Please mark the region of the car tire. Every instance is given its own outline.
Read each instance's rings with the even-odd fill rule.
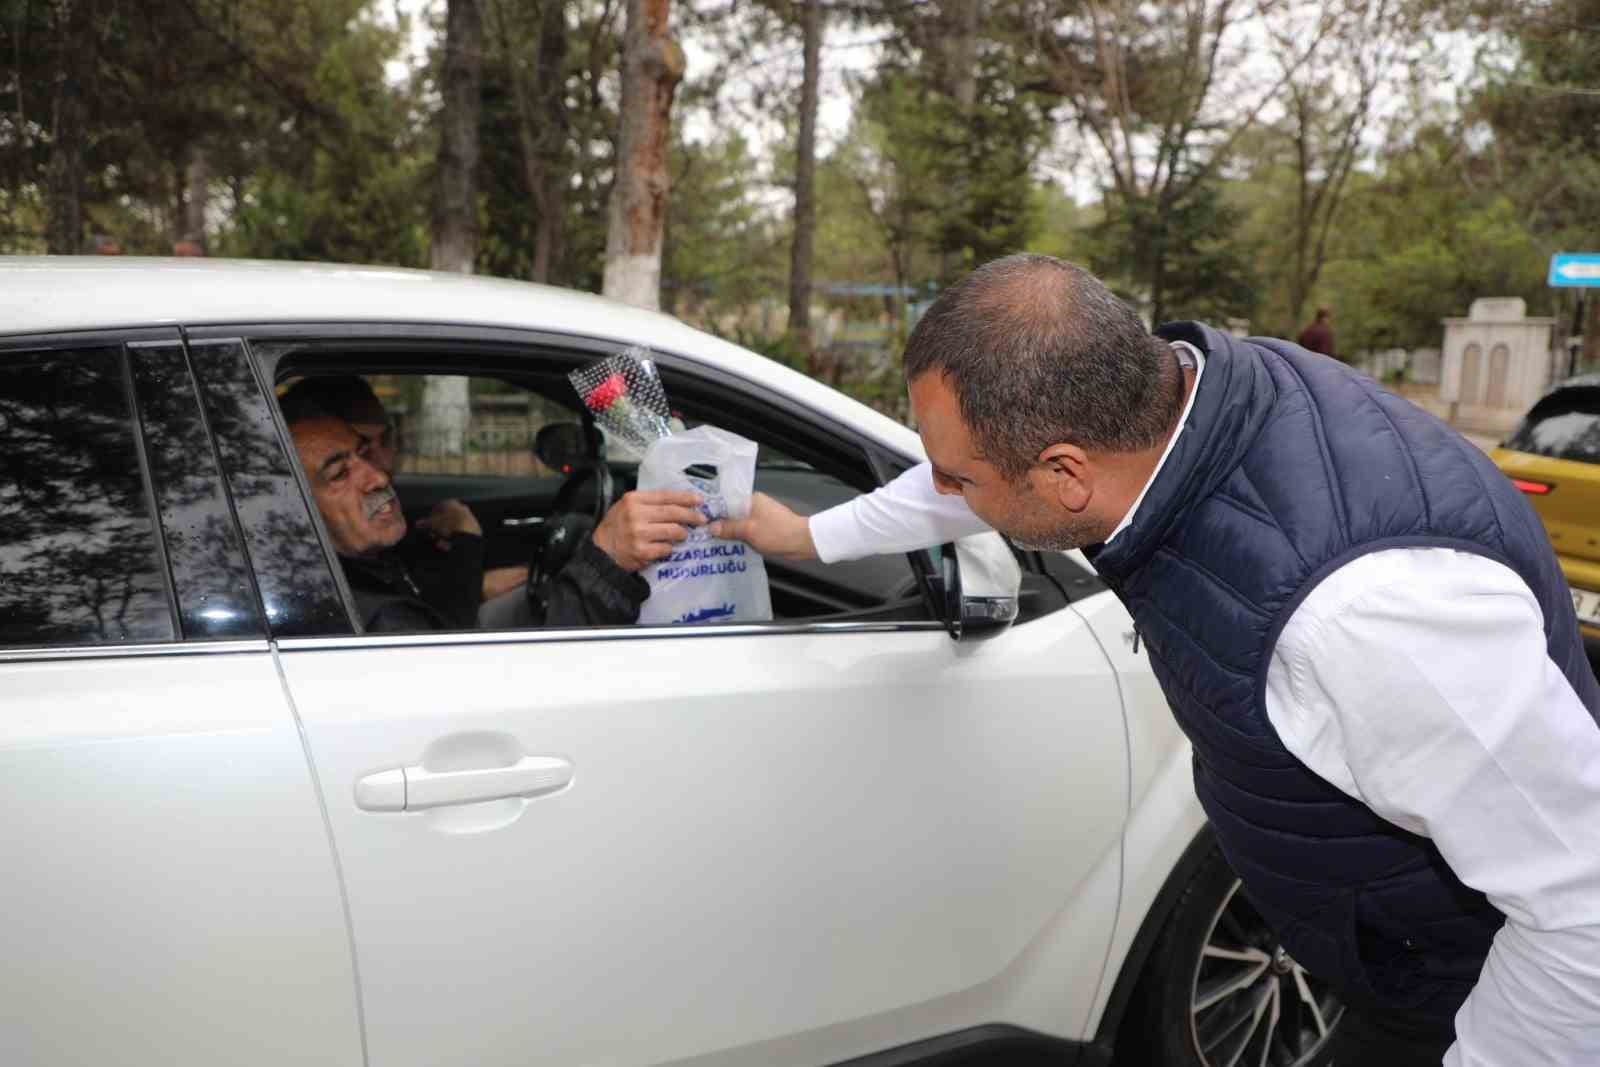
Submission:
[[[1240,881],[1214,845],[1188,878],[1147,960],[1117,1035],[1117,1065],[1159,1064],[1168,1067],[1222,1067],[1230,1063],[1287,1067],[1327,1067],[1331,1061],[1331,1038],[1343,1008],[1326,987],[1293,961],[1239,889]]]

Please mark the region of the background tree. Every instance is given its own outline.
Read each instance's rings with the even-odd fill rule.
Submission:
[[[603,291],[606,296],[651,309],[659,308],[662,238],[670,186],[668,163],[672,98],[685,69],[684,53],[669,34],[669,0],[629,0],[622,63],[620,122],[610,208]]]
[[[1600,32],[1600,0],[1532,0],[1512,6],[1474,4],[1464,24],[1507,34],[1517,50],[1515,62],[1495,73],[1469,103],[1467,117],[1485,122],[1494,135],[1487,149],[1488,178],[1516,207],[1526,228],[1545,237],[1542,250],[1595,250],[1595,220],[1600,217]],[[1581,292],[1561,302],[1575,310],[1581,297],[1585,314],[1571,326],[1581,337],[1584,363],[1600,362],[1600,298]]]
[[[494,17],[497,44],[515,114],[516,143],[519,149],[532,227],[532,252],[525,276],[535,282],[548,282],[561,246],[566,192],[571,175],[570,128],[567,100],[569,30],[564,0],[536,0],[514,4],[513,0],[487,0]]]
[[[319,51],[295,75],[307,96],[317,101],[318,117],[285,119],[290,128],[281,142],[265,138],[266,116],[240,130],[237,139],[207,141],[213,200],[221,217],[211,248],[215,254],[259,258],[368,263],[421,267],[429,264],[431,218],[430,197],[435,149],[422,113],[421,86],[387,86],[384,71],[398,50],[404,27],[386,27],[366,18],[355,18],[327,31]]]
[[[1050,7],[1033,32],[1049,62],[1048,85],[1069,104],[1099,167],[1107,211],[1121,216],[1108,224],[1126,240],[1126,255],[1119,279],[1156,322],[1173,317],[1172,287],[1184,284],[1173,260],[1185,249],[1215,241],[1215,232],[1185,230],[1184,225],[1216,226],[1221,202],[1215,187],[1238,142],[1324,42],[1332,18],[1328,14],[1302,28],[1276,73],[1258,76],[1262,28],[1282,9],[1272,0],[1203,0],[1143,4],[1130,0],[1086,3],[1083,12],[1061,20]]]
[[[483,31],[480,0],[448,0],[439,148],[436,169],[430,261],[433,269],[465,273],[474,272],[478,239],[477,175],[479,159],[479,118],[481,110]]]
[[[773,311],[784,284],[784,237],[772,213],[747,194],[759,185],[758,163],[745,139],[731,132],[707,143],[694,143],[675,136],[671,159],[673,188],[663,238],[662,309],[688,317],[730,336],[760,344],[762,338],[779,332]]]
[[[1368,349],[1438,347],[1442,337],[1440,317],[1463,314],[1473,298],[1486,295],[1523,297],[1536,312],[1549,297],[1544,285],[1546,258],[1533,235],[1520,225],[1512,201],[1492,190],[1473,188],[1466,174],[1478,164],[1458,133],[1447,126],[1419,130],[1376,179],[1358,175],[1349,194],[1346,224],[1327,267],[1324,290],[1340,313],[1340,349],[1352,352]]]
[[[405,111],[384,84],[383,64],[393,53],[398,35],[363,15],[365,0],[85,0],[59,9],[85,23],[71,38],[71,63],[93,63],[79,73],[94,89],[81,97],[81,134],[55,143],[76,142],[82,163],[79,206],[83,230],[111,238],[123,251],[168,254],[185,237],[208,243],[239,228],[262,190],[291,175],[284,185],[304,190],[311,156],[411,156],[403,119],[385,124],[368,121],[375,114]],[[49,195],[51,103],[58,57],[50,46],[50,6],[40,0],[6,0],[0,7],[0,174],[0,250],[43,251],[49,204],[70,200]],[[389,178],[384,168],[351,161],[344,171],[363,175],[340,194],[360,196],[365,187]],[[366,239],[336,236],[324,258],[353,258]],[[300,252],[298,245],[273,233],[268,251]]]
[[[213,254],[427,266],[436,255],[478,271],[594,290],[631,264],[660,272],[641,297],[832,381],[887,410],[899,411],[898,354],[919,306],[978,263],[1026,247],[1088,262],[1152,318],[1248,319],[1252,331],[1292,335],[1317,303],[1335,308],[1342,351],[1439,345],[1439,318],[1462,313],[1478,295],[1516,295],[1572,327],[1577,296],[1544,287],[1550,252],[1591,248],[1600,186],[1600,0],[1066,0],[678,1],[673,26],[695,60],[691,79],[671,85],[684,57],[665,35],[666,0],[639,4],[634,26],[661,30],[627,74],[623,0],[420,0],[420,39],[390,0],[0,0],[0,253],[89,246],[166,255],[182,240]],[[455,234],[477,231],[473,250],[434,234],[435,182],[466,175],[458,142],[478,132],[477,192],[453,196]],[[811,306],[827,309],[830,344],[806,361],[783,324],[802,332]],[[478,13],[479,46],[463,51],[451,17]],[[608,241],[643,235],[644,256],[607,254]],[[827,26],[809,63],[804,23],[812,12]],[[479,57],[480,88],[460,92],[467,52]],[[1587,316],[1591,348],[1600,348],[1600,309]],[[802,138],[813,95],[819,117]]]
[[[482,130],[483,217],[493,223],[481,233],[480,264],[484,272],[591,290],[601,288],[618,119],[616,86],[623,10],[618,0],[489,0],[491,46],[485,56]]]
[[[73,254],[81,250],[83,239],[82,197],[83,193],[85,141],[89,133],[86,121],[87,99],[94,91],[93,81],[97,72],[94,0],[53,0],[50,6],[52,52],[55,58],[49,157],[47,247],[51,253]]]
[[[481,112],[483,37],[481,0],[448,0],[443,77],[443,103],[439,119],[440,135],[435,177],[430,262],[432,269],[470,274],[475,271],[478,248],[478,210],[479,120]],[[429,375],[425,380],[420,431],[423,452],[430,455],[461,455],[465,449],[467,424],[470,416],[469,379],[464,376]]]
[[[891,7],[887,14],[896,32],[862,99],[862,111],[884,131],[880,143],[904,181],[898,183],[905,198],[894,213],[923,232],[917,236],[937,254],[937,282],[946,285],[981,263],[1026,245],[1037,223],[1030,209],[1038,157],[1051,132],[1050,99],[1042,93],[1035,51],[1024,35],[1014,8],[979,0],[944,0],[936,5]]]
[[[812,273],[816,224],[815,180],[816,176],[816,134],[822,29],[821,0],[800,0],[800,17],[802,32],[803,70],[797,133],[793,215],[794,227],[790,264],[788,333],[792,348],[804,355],[811,370],[816,371],[811,328]]]
[[[1294,336],[1308,319],[1307,305],[1321,275],[1350,176],[1370,147],[1364,143],[1378,90],[1389,82],[1395,67],[1421,32],[1412,12],[1393,0],[1345,0],[1331,5],[1298,5],[1291,17],[1266,24],[1274,43],[1272,50],[1282,81],[1282,116],[1268,128],[1281,143],[1294,183],[1294,206],[1285,229],[1288,248],[1273,248],[1278,263],[1286,268],[1286,303],[1274,317],[1283,336]],[[1323,42],[1310,59],[1294,67],[1295,44],[1307,26],[1324,25]]]

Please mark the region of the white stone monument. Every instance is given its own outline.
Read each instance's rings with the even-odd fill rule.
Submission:
[[[1514,427],[1520,417],[1551,384],[1551,347],[1555,318],[1527,318],[1525,301],[1520,298],[1481,298],[1473,301],[1467,318],[1444,318],[1445,333],[1440,384],[1440,398],[1450,405],[1452,421],[1464,426],[1504,432]]]

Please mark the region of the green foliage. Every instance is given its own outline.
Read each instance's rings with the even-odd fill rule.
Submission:
[[[1092,241],[1086,232],[1096,224],[1096,211],[1082,207],[1055,183],[1047,181],[1035,186],[1030,193],[1031,213],[1037,223],[1036,230],[1025,247],[1026,251],[1079,263],[1086,261],[1092,250]]]
[[[18,58],[21,67],[0,79],[0,148],[6,148],[0,240],[22,250],[37,231],[36,210],[52,146],[51,105],[62,53],[68,48],[90,54],[95,61],[84,89],[86,134],[80,146],[86,168],[82,199],[89,231],[108,235],[126,252],[167,253],[182,234],[189,165],[201,159],[210,174],[211,218],[226,217],[213,249],[246,255],[281,255],[389,262],[417,261],[408,210],[416,195],[409,178],[422,170],[408,101],[387,86],[383,63],[397,53],[400,35],[361,15],[367,0],[102,0],[93,6],[89,38],[65,41],[47,16],[53,4],[6,0],[0,24],[0,54]]]
[[[671,161],[672,191],[666,226],[662,286],[663,308],[671,313],[709,320],[742,309],[764,298],[780,299],[785,283],[785,240],[748,192],[757,184],[756,163],[743,136],[727,134],[708,144],[685,143],[679,135],[673,146]]]
[[[1026,247],[1038,225],[1033,206],[1033,167],[1047,130],[1046,114],[1036,97],[1019,91],[991,61],[977,72],[975,102],[967,108],[953,97],[934,91],[920,69],[887,69],[865,93],[861,103],[864,116],[877,127],[877,146],[893,181],[877,192],[892,242],[920,247],[936,259],[938,280],[946,285],[984,262]]]
[[[1137,305],[1168,318],[1249,319],[1255,331],[1291,336],[1303,326],[1284,262],[1298,207],[1300,168],[1281,108],[1268,108],[1247,135],[1229,139],[1245,108],[1226,98],[1200,109],[1185,33],[1211,30],[1163,4],[1129,7],[1126,101],[1107,103],[1097,50],[1079,9],[986,4],[973,32],[962,1],[832,10],[830,17],[887,30],[877,68],[854,75],[855,112],[845,137],[817,160],[816,304],[846,314],[851,351],[877,345],[888,358],[841,360],[825,370],[845,390],[891,413],[904,410],[897,361],[908,321],[905,297],[828,296],[827,283],[873,284],[930,295],[982,262],[1025,248],[1088,264]],[[203,157],[210,171],[212,254],[416,265],[427,263],[438,55],[406,82],[387,76],[409,29],[384,24],[371,0],[98,0],[91,40],[71,42],[96,56],[83,149],[87,230],[110,235],[125,251],[167,253],[180,229],[189,161]],[[1396,0],[1408,10],[1465,9],[1460,28],[1474,43],[1495,42],[1504,63],[1482,63],[1458,110],[1388,107],[1403,117],[1382,141],[1370,135],[1329,234],[1326,265],[1302,306],[1333,308],[1340,351],[1438,345],[1443,317],[1463,314],[1477,296],[1524,296],[1535,315],[1558,309],[1543,280],[1550,252],[1594,248],[1600,183],[1600,0]],[[622,5],[612,0],[485,0],[480,271],[525,278],[553,225],[549,279],[557,285],[600,289],[613,161]],[[747,77],[745,108],[783,128],[799,94],[780,68],[752,73],[744,48],[794,42],[791,5],[764,1],[753,8],[674,4],[674,23],[706,33],[716,52],[678,91],[662,290],[666,308],[802,370],[806,361],[780,337],[790,231],[791,138],[754,139],[721,90],[728,77]],[[53,101],[65,45],[45,0],[0,0],[0,252],[42,251]],[[1062,128],[1092,125],[1126,124],[1133,183],[1109,181],[1103,200],[1080,204],[1039,175],[1038,156]],[[553,208],[531,190],[514,85],[519,71],[550,92],[533,113],[540,165],[558,176]],[[1319,101],[1315,141],[1328,142],[1346,102]]]
[[[31,184],[20,189],[10,188],[0,189],[0,254],[43,254],[46,250],[44,236],[46,223],[44,202],[41,189]]]
[[[1519,8],[1515,16],[1499,15],[1518,47],[1518,62],[1509,70],[1492,76],[1469,103],[1469,118],[1482,120],[1493,131],[1493,140],[1482,153],[1478,170],[1517,206],[1528,226],[1555,239],[1555,243],[1574,250],[1595,247],[1595,220],[1600,217],[1600,32],[1600,0],[1541,0]]]
[[[871,129],[858,121],[847,138],[834,152],[818,161],[816,186],[818,223],[814,253],[814,276],[819,282],[903,284],[902,277],[916,269],[896,262],[896,253],[906,246],[891,247],[892,223],[878,213],[884,190],[894,178],[882,165],[882,158],[866,143]]]
[[[1483,296],[1520,296],[1527,300],[1530,313],[1537,314],[1549,307],[1550,295],[1543,283],[1548,254],[1521,223],[1508,199],[1500,196],[1481,204],[1455,202],[1436,227],[1405,225],[1397,219],[1379,229],[1372,216],[1388,216],[1391,211],[1372,212],[1355,238],[1373,249],[1369,254],[1336,259],[1328,263],[1325,293],[1339,320],[1339,348],[1348,352],[1378,348],[1437,346],[1442,336],[1442,317],[1464,315],[1473,299]],[[1353,205],[1352,217],[1359,217],[1361,204],[1371,204],[1372,192]]]
[[[384,63],[398,51],[398,33],[357,18],[328,44],[310,77],[310,90],[346,135],[337,140],[306,139],[297,165],[261,169],[235,186],[240,202],[214,246],[220,254],[245,257],[370,263],[418,267],[427,265],[427,196],[429,172],[422,149],[427,142],[413,121],[413,100],[384,83]]]
[[[787,333],[768,333],[740,325],[724,336],[732,342],[802,373],[807,372],[809,354],[796,345],[792,336]]]
[[[486,49],[480,137],[481,157],[480,183],[484,200],[478,270],[506,277],[533,277],[536,239],[542,227],[554,224],[553,254],[548,280],[552,284],[599,291],[603,275],[614,145],[618,121],[614,86],[606,87],[615,74],[620,55],[623,5],[587,0],[486,0]],[[560,202],[551,219],[545,219],[540,199],[530,188],[523,154],[512,64],[521,64],[530,101],[541,165],[551,170],[561,188]],[[558,40],[541,39],[540,22],[548,4],[559,5]],[[442,58],[436,41],[434,70]]]
[[[1157,316],[1163,320],[1198,319],[1220,322],[1232,317],[1251,319],[1260,301],[1254,252],[1241,237],[1245,211],[1224,197],[1218,183],[1204,182],[1194,187],[1186,197],[1162,211],[1147,200],[1130,201],[1112,200],[1103,218],[1088,228],[1085,243],[1091,268],[1137,307],[1143,303],[1144,286],[1157,278],[1164,297]]]

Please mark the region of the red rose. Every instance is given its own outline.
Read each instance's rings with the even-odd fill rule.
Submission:
[[[615,373],[604,380],[585,397],[585,404],[591,412],[598,414],[607,410],[626,395],[627,387],[624,377],[619,373]]]

